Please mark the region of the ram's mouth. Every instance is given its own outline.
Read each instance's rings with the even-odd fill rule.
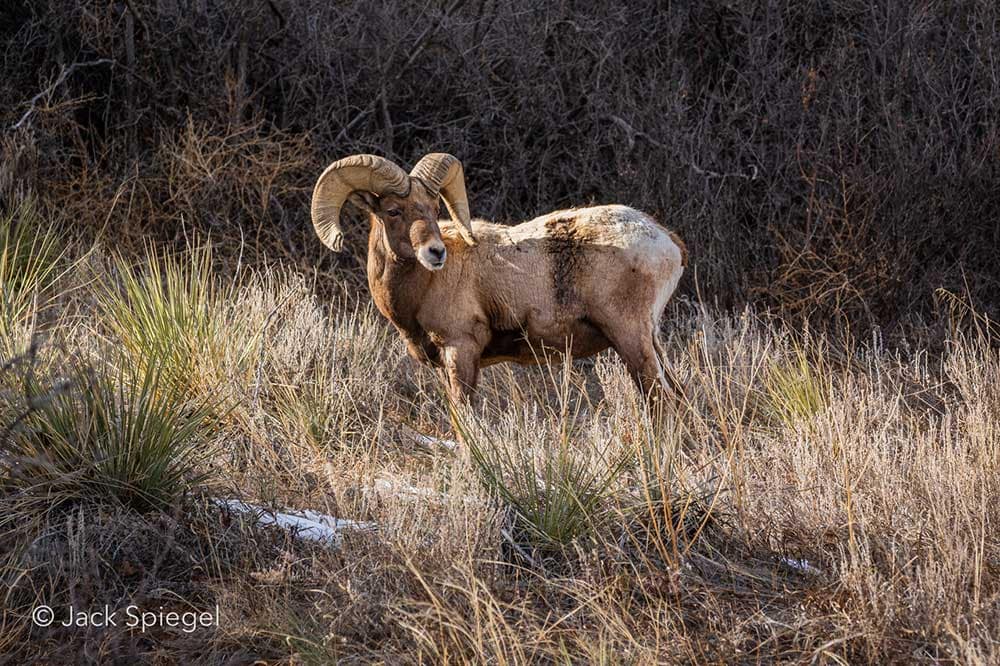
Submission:
[[[418,254],[417,258],[420,264],[429,271],[438,271],[444,268],[445,263],[445,259],[435,260],[422,256]]]

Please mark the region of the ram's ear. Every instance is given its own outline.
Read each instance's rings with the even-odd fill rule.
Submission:
[[[378,197],[373,193],[361,190],[358,190],[351,193],[348,198],[348,202],[363,211],[367,213],[375,214],[378,206]]]

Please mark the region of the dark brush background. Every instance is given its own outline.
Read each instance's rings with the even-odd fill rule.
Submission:
[[[83,238],[101,236],[120,247],[179,242],[194,231],[211,233],[222,257],[292,265],[362,289],[363,227],[354,225],[352,252],[339,257],[324,251],[312,234],[307,204],[314,179],[329,161],[355,152],[381,153],[408,169],[426,151],[449,151],[464,161],[474,215],[514,222],[564,206],[620,202],[651,212],[687,240],[693,262],[681,289],[719,306],[766,305],[790,317],[899,331],[942,314],[942,288],[994,316],[1000,311],[1000,12],[995,0],[942,2],[891,0],[644,2],[461,0],[414,2],[296,0],[2,0],[0,11],[0,193],[7,206],[27,197]]]

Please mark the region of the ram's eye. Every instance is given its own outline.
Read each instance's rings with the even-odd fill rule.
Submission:
[[[392,218],[397,218],[401,215],[401,211],[398,209],[392,209],[387,211],[387,215]]]

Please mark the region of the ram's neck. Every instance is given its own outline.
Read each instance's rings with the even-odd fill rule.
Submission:
[[[367,269],[368,280],[373,299],[380,312],[386,317],[403,333],[415,341],[421,341],[426,335],[417,322],[417,316],[421,303],[421,295],[426,292],[432,274],[420,267],[416,260],[406,260],[391,254],[380,225],[372,220],[369,238]]]

